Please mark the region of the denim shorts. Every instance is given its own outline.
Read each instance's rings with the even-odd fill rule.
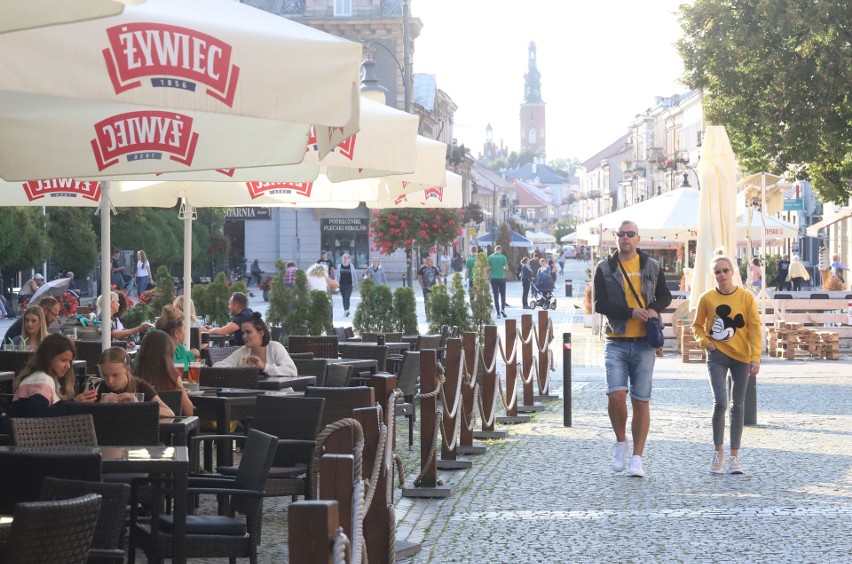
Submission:
[[[605,349],[605,362],[607,386],[607,394],[618,391],[629,389],[630,396],[635,400],[650,401],[652,388],[652,378],[656,355],[656,350],[646,343],[644,339],[633,341],[627,341],[607,339]]]

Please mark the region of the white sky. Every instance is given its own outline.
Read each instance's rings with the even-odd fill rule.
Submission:
[[[455,115],[454,136],[477,156],[481,153],[487,123],[491,123],[498,146],[501,138],[510,151],[519,149],[519,106],[523,99],[529,41],[536,41],[542,97],[546,104],[547,159],[574,157],[585,160],[624,134],[633,116],[654,105],[654,96],[667,96],[687,90],[679,81],[683,65],[673,45],[681,35],[675,12],[683,0],[526,0],[514,3],[503,0],[412,0],[412,15],[422,20],[424,28],[415,43],[414,72],[435,73],[437,84],[459,107]]]

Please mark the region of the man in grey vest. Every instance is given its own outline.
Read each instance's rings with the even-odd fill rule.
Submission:
[[[597,264],[594,277],[594,308],[606,318],[604,329],[606,333],[605,360],[609,416],[617,440],[611,466],[616,473],[628,468],[628,476],[644,477],[642,457],[650,423],[650,402],[656,350],[646,343],[646,323],[649,318],[658,316],[673,301],[659,263],[638,248],[640,238],[638,226],[633,221],[623,221],[617,233],[618,251]],[[632,426],[633,450],[628,464],[628,445],[626,437],[627,408],[626,398],[629,389],[633,414]]]

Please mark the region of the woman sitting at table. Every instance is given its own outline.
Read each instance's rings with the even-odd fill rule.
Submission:
[[[298,374],[295,364],[282,344],[276,341],[271,341],[270,331],[258,312],[254,312],[251,318],[241,325],[245,344],[225,359],[214,364],[215,367],[228,367],[257,366],[266,376],[287,377],[295,378]]]
[[[194,349],[189,350],[185,347],[184,342],[186,335],[186,331],[184,323],[183,312],[170,305],[164,305],[161,311],[161,314],[155,325],[156,329],[163,331],[168,334],[171,338],[175,347],[174,362],[176,366],[183,366],[184,372],[188,371],[190,364],[196,362],[196,358],[200,357],[200,352]]]
[[[102,295],[97,300],[101,306],[100,309],[100,314],[102,321],[106,311],[110,312],[111,335],[113,339],[118,339],[125,340],[150,328],[154,326],[148,322],[144,322],[134,328],[126,329],[121,322],[120,317],[126,312],[126,304],[122,309],[119,294],[110,291],[109,298],[109,307],[105,307]]]
[[[48,334],[44,310],[41,306],[35,306],[30,306],[26,309],[22,326],[22,333],[12,339],[12,345],[22,346],[34,352]]]
[[[138,379],[131,374],[129,357],[125,349],[118,347],[111,347],[104,351],[100,357],[99,362],[100,371],[103,378],[100,384],[96,390],[98,403],[102,400],[102,395],[108,393],[118,394],[115,400],[118,403],[136,402],[135,393],[144,393],[144,401],[156,401],[159,405],[159,413],[161,417],[173,417],[174,413],[159,397],[154,389],[147,383]]]
[[[174,362],[174,346],[172,338],[166,333],[160,330],[154,329],[143,338],[136,360],[135,376],[147,383],[155,390],[162,391],[180,390],[183,392],[181,397],[182,413],[187,416],[194,414],[194,408],[182,383],[182,367],[176,368]]]
[[[13,382],[14,397],[8,411],[8,417],[42,417],[62,415],[63,400],[72,400],[78,402],[94,402],[98,394],[93,389],[74,396],[75,375],[71,369],[74,356],[76,351],[72,342],[60,333],[47,336],[38,347],[27,365],[18,375]]]
[[[190,322],[193,327],[200,326],[200,321],[196,314],[196,310],[193,302],[190,298]],[[175,298],[173,305],[178,311],[181,318],[184,314],[183,306],[184,308],[184,296],[182,295]]]

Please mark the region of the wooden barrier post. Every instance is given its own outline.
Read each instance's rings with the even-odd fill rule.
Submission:
[[[496,420],[496,405],[499,397],[498,392],[496,361],[497,351],[496,347],[497,337],[497,326],[489,325],[484,327],[484,337],[485,341],[482,347],[484,362],[484,373],[481,391],[482,405],[482,430],[474,432],[474,438],[481,439],[502,439],[508,436],[507,431],[498,431],[493,428]]]
[[[385,444],[379,442],[380,434],[380,425],[384,425],[379,419],[379,410],[375,407],[355,409],[353,416],[361,425],[364,431],[364,443],[362,473],[362,477],[370,480],[377,458],[381,461],[376,483],[369,486],[375,492],[370,506],[364,518],[363,525],[365,545],[369,562],[377,564],[384,564],[394,560],[394,555],[389,553],[391,534],[389,506],[392,502],[388,495],[387,482],[389,478],[386,465],[384,464]],[[392,440],[389,436],[385,440]]]
[[[393,391],[398,385],[398,376],[391,374],[384,373],[372,375],[370,379],[370,387],[374,389],[376,400],[382,409],[382,412],[386,414],[391,413],[395,413],[395,406],[389,403],[389,399],[392,395]],[[394,435],[390,437],[392,441],[392,450],[396,452],[396,427],[394,424]],[[392,475],[389,479],[393,479]]]
[[[475,402],[478,389],[478,384],[476,380],[476,372],[478,356],[478,350],[475,332],[464,332],[462,338],[462,347],[464,352],[465,380],[462,386],[462,410],[464,417],[461,427],[461,432],[457,452],[461,454],[484,454],[488,448],[482,445],[473,445],[473,439],[474,433],[472,428],[468,428],[465,422],[473,420],[474,414],[478,407]]]
[[[433,349],[425,349],[420,352],[420,373],[421,449],[421,473],[415,480],[413,485],[404,487],[402,491],[402,497],[449,497],[453,492],[453,487],[442,485],[437,476],[437,443],[441,439],[435,435],[440,432],[436,427],[437,417],[436,398],[437,386],[437,352]]]
[[[327,501],[336,501],[339,510],[338,515],[340,525],[347,536],[352,540],[352,532],[353,528],[352,513],[354,475],[355,469],[354,458],[353,454],[324,454],[320,459],[320,490],[319,499]],[[350,453],[352,449],[350,445]]]
[[[548,311],[538,311],[538,342],[543,345],[538,349],[544,348],[547,349],[543,353],[539,349],[538,390],[538,395],[534,398],[537,400],[557,398],[557,396],[551,395],[549,383],[550,363],[552,353],[551,346],[553,339],[552,328]]]
[[[288,512],[289,550],[290,561],[308,564],[330,564],[334,562],[333,551],[333,541],[338,532],[339,524],[339,509],[336,501],[300,501],[289,504]]]
[[[462,400],[461,393],[464,385],[462,375],[462,344],[460,338],[450,338],[446,340],[447,345],[445,367],[444,397],[447,404],[443,406],[443,428],[445,433],[441,445],[441,459],[437,461],[437,469],[448,470],[466,469],[472,467],[472,462],[468,460],[462,460],[457,457],[457,439],[456,428],[465,426],[464,416],[462,412]]]
[[[532,314],[523,314],[521,317],[521,334],[523,358],[522,376],[523,380],[523,403],[517,406],[518,412],[523,413],[536,412],[544,409],[543,404],[535,402],[535,396],[532,373],[534,366],[538,369],[538,362],[536,359],[540,356],[536,342],[537,335],[535,334],[532,321]]]
[[[505,319],[505,343],[504,350],[506,358],[506,378],[505,393],[507,406],[506,406],[506,415],[497,417],[497,422],[507,424],[517,424],[530,422],[531,418],[527,415],[521,415],[518,413],[517,372],[519,353],[519,347],[517,347],[517,321],[514,319]]]

